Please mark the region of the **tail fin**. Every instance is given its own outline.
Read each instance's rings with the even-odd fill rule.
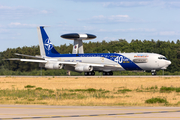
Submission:
[[[42,57],[46,57],[47,56],[48,57],[52,57],[56,55],[54,54],[59,54],[55,49],[50,40],[44,29],[44,26],[41,26],[37,27],[37,28],[39,40],[40,53]]]

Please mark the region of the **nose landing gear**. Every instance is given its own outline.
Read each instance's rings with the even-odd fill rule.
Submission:
[[[156,70],[151,70],[151,72],[152,76],[156,75]]]

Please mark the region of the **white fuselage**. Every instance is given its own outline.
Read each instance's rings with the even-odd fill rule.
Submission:
[[[97,67],[95,66],[93,70],[98,71],[114,71],[133,70],[155,70],[166,69],[171,63],[169,60],[165,59],[166,58],[162,55],[154,53],[115,53],[117,54],[111,53],[107,53],[103,54],[80,54],[76,56],[71,56],[71,54],[68,56],[55,57],[51,58],[45,58],[50,62],[58,62],[56,61],[63,62],[75,62],[80,66],[94,64],[100,64],[105,66],[103,67]],[[158,59],[160,58],[165,58],[163,59]]]

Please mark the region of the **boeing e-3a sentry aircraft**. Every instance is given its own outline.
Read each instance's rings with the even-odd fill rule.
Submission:
[[[103,75],[113,75],[113,71],[135,70],[138,70],[151,71],[152,75],[156,75],[156,70],[166,69],[171,63],[165,56],[159,54],[153,53],[89,53],[83,54],[85,53],[73,54],[61,54],[56,51],[44,29],[44,26],[40,26],[36,29],[38,29],[40,52],[41,56],[40,57],[21,54],[15,54],[18,55],[34,58],[36,59],[29,59],[11,58],[7,60],[16,60],[28,62],[38,62],[40,66],[40,67],[44,67],[47,69],[65,69],[71,71],[82,72],[86,75],[95,75],[95,71],[103,72]],[[89,34],[84,35],[87,37],[88,35]]]

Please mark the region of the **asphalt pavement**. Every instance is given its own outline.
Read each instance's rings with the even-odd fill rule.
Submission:
[[[0,105],[0,120],[15,119],[37,120],[82,120],[132,120],[179,120],[180,118],[180,107],[112,107],[92,106],[56,106],[36,105]]]

